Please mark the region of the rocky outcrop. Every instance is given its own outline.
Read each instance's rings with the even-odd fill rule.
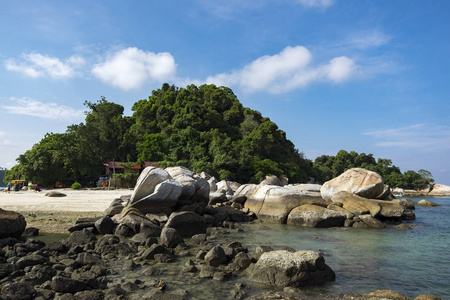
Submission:
[[[17,238],[21,236],[25,229],[27,224],[24,217],[19,213],[12,211],[8,211],[0,208],[0,238],[4,238],[11,237]]]
[[[263,284],[281,287],[299,287],[307,285],[319,284],[335,280],[335,274],[331,268],[327,265],[321,253],[312,251],[300,251],[292,253],[285,250],[280,250],[263,253],[259,259],[250,271],[250,280]]]
[[[244,206],[255,213],[260,220],[283,224],[285,224],[290,211],[296,207],[306,204],[312,204],[326,207],[329,203],[321,198],[306,192],[299,192],[293,189],[279,186],[261,184],[259,185],[251,185],[247,186],[243,185],[235,194],[244,195],[248,198],[247,199]]]
[[[171,214],[165,226],[166,227],[174,228],[182,237],[191,237],[197,234],[205,234],[207,226],[205,219],[199,215],[193,212],[187,211],[182,212],[175,212]]]
[[[178,166],[176,167],[167,168],[166,170],[174,180],[178,181],[182,186],[182,193],[178,201],[177,206],[181,207],[197,203],[203,206],[206,206],[209,200],[210,186],[207,180],[203,178],[199,175],[194,173],[185,167]]]
[[[434,202],[427,200],[423,199],[418,202],[419,207],[420,206],[427,207],[436,207],[441,205]]]
[[[446,185],[438,184],[434,184],[432,187],[431,191],[428,194],[428,196],[444,196],[449,197],[450,195],[450,186]]]
[[[183,186],[179,182],[172,179],[168,179],[160,183],[155,186],[153,192],[149,195],[137,200],[131,201],[129,207],[135,208],[139,210],[144,214],[149,213],[164,213],[168,214],[173,211],[182,193]]]
[[[307,204],[294,208],[289,214],[287,220],[287,224],[292,225],[296,225],[310,227],[338,227],[343,226],[346,218],[346,215],[338,211],[325,208],[320,206]]]
[[[376,199],[386,199],[387,192],[386,192],[382,177],[378,174],[374,172],[360,168],[354,168],[346,171],[339,176],[329,181],[325,182],[321,188],[321,197],[326,200],[331,200],[334,194],[343,191],[348,193],[352,193],[365,198]]]

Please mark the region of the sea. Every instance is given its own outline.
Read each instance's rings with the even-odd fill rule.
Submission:
[[[450,198],[435,198],[408,198],[417,201],[425,199],[442,205],[434,208],[415,206],[416,220],[404,222],[412,227],[412,230],[402,230],[394,228],[376,229],[332,228],[312,228],[257,222],[251,224],[243,223],[237,224],[238,230],[231,230],[224,236],[217,240],[225,244],[229,242],[239,241],[251,251],[261,245],[268,245],[277,250],[287,246],[298,250],[312,250],[323,251],[325,262],[336,272],[336,281],[317,286],[301,288],[305,294],[313,297],[349,293],[363,294],[381,289],[391,289],[413,299],[420,294],[434,294],[443,299],[450,299]],[[165,264],[165,270],[157,279],[163,279],[170,284],[171,289],[179,288],[189,290],[189,299],[230,299],[230,293],[238,282],[242,283],[247,296],[253,295],[276,288],[264,286],[248,282],[245,275],[226,282],[220,282],[209,279],[199,279],[195,276],[180,276],[179,269],[173,264]],[[123,271],[118,270],[118,280]]]
[[[305,289],[306,294],[317,295],[347,293],[366,293],[380,289],[392,289],[412,299],[420,294],[433,294],[438,296],[442,299],[450,299],[450,198],[440,197],[434,198],[408,198],[417,201],[424,199],[429,200],[442,205],[438,207],[421,207],[416,205],[415,213],[416,220],[403,222],[412,226],[412,230],[400,230],[395,228],[375,229],[334,228],[307,228],[284,225],[273,225],[263,223],[248,229],[247,234],[243,239],[249,248],[259,245],[270,245],[275,248],[286,246],[299,250],[320,250],[324,252],[325,262],[336,272],[336,281],[323,286]]]

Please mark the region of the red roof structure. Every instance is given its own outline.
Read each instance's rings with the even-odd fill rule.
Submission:
[[[104,164],[107,168],[112,169],[124,169],[124,167],[117,164],[123,162],[108,161]],[[139,170],[141,169],[141,165],[139,164],[134,165],[136,166],[131,167],[131,169],[135,170]]]

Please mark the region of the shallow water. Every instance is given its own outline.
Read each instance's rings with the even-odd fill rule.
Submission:
[[[270,245],[275,248],[285,245],[300,250],[323,250],[326,262],[336,273],[336,281],[319,288],[306,288],[308,294],[330,294],[350,292],[364,293],[379,289],[392,289],[409,297],[413,298],[420,294],[434,294],[444,299],[450,299],[450,250],[450,224],[448,220],[450,213],[450,198],[422,198],[414,200],[427,199],[442,205],[441,207],[428,208],[416,206],[416,220],[407,222],[414,230],[399,230],[394,228],[378,229],[364,229],[342,228],[331,229],[305,228],[283,225],[263,224],[244,226],[246,231],[241,238],[244,244],[251,248],[258,245]]]
[[[237,224],[244,232],[233,230],[224,237],[214,241],[225,243],[239,241],[251,250],[260,245],[269,245],[276,249],[287,245],[297,250],[323,250],[326,263],[336,272],[336,281],[317,287],[301,288],[305,293],[312,296],[343,293],[365,293],[380,289],[392,289],[408,297],[413,298],[420,294],[434,294],[443,299],[450,299],[450,250],[450,223],[447,218],[450,214],[450,198],[420,198],[413,200],[427,199],[442,205],[441,207],[429,208],[416,206],[416,220],[405,222],[414,228],[409,231],[392,228],[380,229],[324,228],[307,228],[257,222],[253,224]],[[168,290],[181,289],[189,290],[189,299],[230,299],[236,282],[243,282],[246,286],[244,290],[248,296],[273,288],[247,282],[245,274],[230,281],[220,282],[210,279],[199,279],[195,277],[199,273],[179,275],[179,266],[187,261],[189,257],[181,258],[172,264],[151,264],[142,268],[155,268],[162,272],[146,277],[156,280],[164,279],[168,284]],[[46,242],[59,240],[65,236],[48,236],[41,238]],[[119,280],[123,271],[118,270],[118,275],[109,278]],[[136,279],[142,279],[142,272],[136,272]]]

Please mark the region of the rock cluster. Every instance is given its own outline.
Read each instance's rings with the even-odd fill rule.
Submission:
[[[244,206],[254,213],[260,220],[276,223],[312,227],[337,227],[341,226],[363,228],[381,228],[391,225],[395,225],[402,229],[409,229],[408,225],[402,224],[402,220],[412,220],[416,217],[413,212],[414,206],[411,202],[396,200],[390,192],[389,187],[385,186],[380,176],[373,172],[355,167],[345,172],[340,176],[326,183],[322,186],[309,184],[299,185],[284,185],[286,186],[264,184],[254,185],[249,184],[241,186],[236,192],[235,197],[241,196],[246,198]]]

